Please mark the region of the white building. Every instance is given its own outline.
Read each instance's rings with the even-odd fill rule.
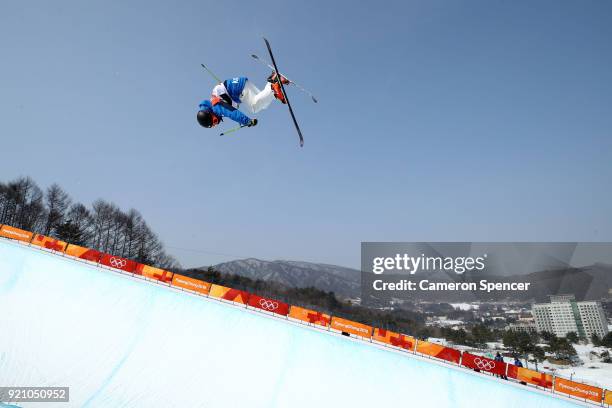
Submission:
[[[606,317],[600,302],[592,301],[586,302],[577,302],[578,307],[581,320],[582,320],[584,330],[589,339],[594,332],[601,340],[608,332],[608,326]]]
[[[538,331],[547,331],[555,334],[560,337],[564,337],[568,332],[576,332],[580,337],[589,338],[595,333],[601,338],[608,333],[607,321],[602,307],[600,303],[594,301],[576,302],[574,295],[556,295],[551,297],[551,303],[533,305],[532,312],[536,325]]]

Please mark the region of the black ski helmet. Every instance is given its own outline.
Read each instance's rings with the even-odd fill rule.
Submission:
[[[213,121],[213,114],[211,111],[207,110],[199,110],[197,114],[197,120],[200,125],[206,128],[208,128],[212,127]]]

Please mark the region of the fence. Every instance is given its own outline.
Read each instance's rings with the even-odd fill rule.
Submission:
[[[307,325],[315,329],[336,333],[362,341],[373,343],[405,353],[430,359],[459,368],[468,369],[478,375],[486,375],[498,377],[555,395],[584,402],[594,406],[612,406],[612,391],[570,380],[565,378],[520,367],[437,344],[417,339],[411,336],[373,327],[357,322],[288,304],[277,300],[243,291],[206,282],[109,254],[67,243],[53,238],[23,230],[7,225],[0,225],[0,237],[15,240],[25,245],[126,274],[197,295],[229,303],[274,317],[292,321],[296,323]]]

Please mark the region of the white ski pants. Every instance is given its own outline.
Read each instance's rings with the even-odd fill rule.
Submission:
[[[265,85],[264,89],[260,91],[250,80],[247,80],[244,88],[240,96],[241,103],[246,105],[253,114],[267,108],[274,99],[274,93],[269,82]]]

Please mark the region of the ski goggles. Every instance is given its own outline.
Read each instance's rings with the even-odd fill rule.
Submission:
[[[214,114],[212,114],[211,117],[211,127],[217,126],[220,122],[220,120],[218,116]]]

